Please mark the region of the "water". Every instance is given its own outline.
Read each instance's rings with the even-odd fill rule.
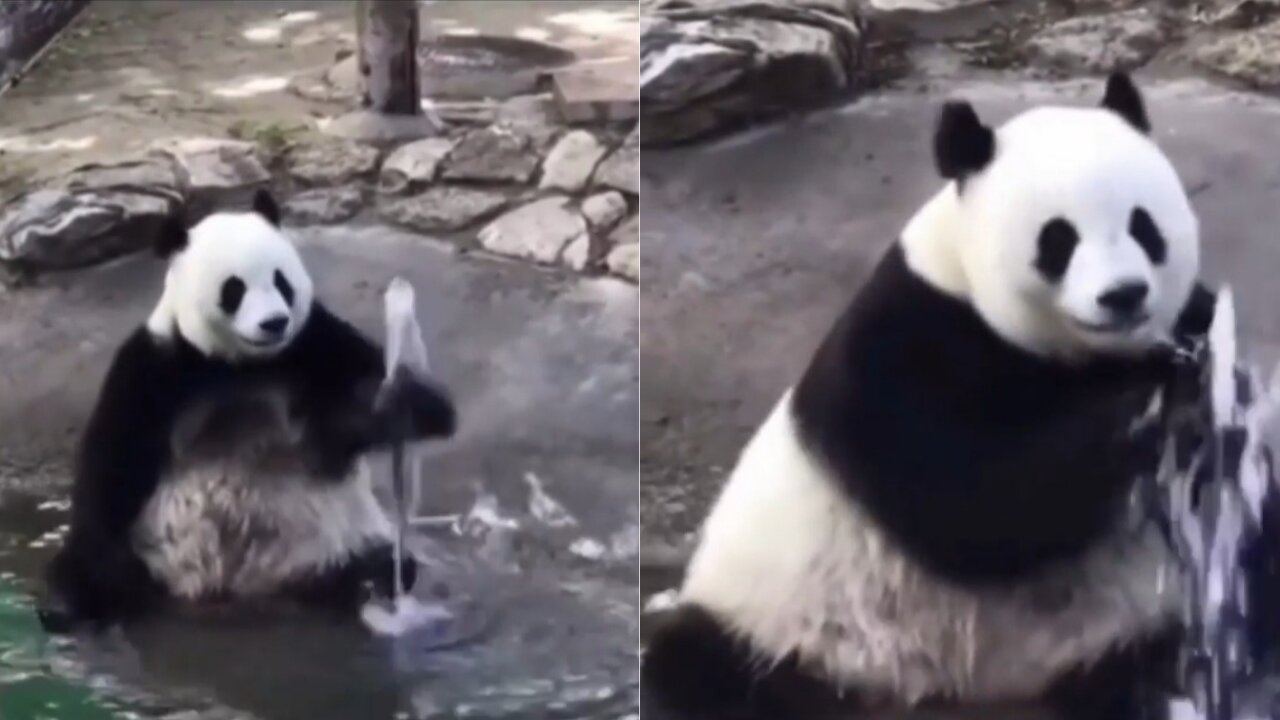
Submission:
[[[1205,720],[1239,720],[1265,716],[1270,693],[1265,690],[1266,668],[1255,668],[1249,655],[1246,616],[1248,578],[1241,571],[1242,552],[1260,529],[1262,507],[1273,481],[1264,456],[1264,426],[1276,408],[1276,399],[1263,387],[1254,373],[1239,360],[1233,294],[1226,288],[1219,295],[1206,346],[1194,351],[1196,369],[1202,369],[1208,397],[1190,397],[1187,408],[1174,408],[1174,440],[1168,445],[1159,480],[1167,494],[1165,502],[1175,547],[1185,566],[1187,641],[1185,647],[1184,683],[1189,699],[1175,699],[1173,707],[1178,717]],[[1186,440],[1199,432],[1207,433],[1204,444]]]

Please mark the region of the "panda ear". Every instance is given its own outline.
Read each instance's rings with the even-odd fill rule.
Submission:
[[[252,206],[253,211],[261,216],[265,219],[272,225],[278,227],[280,223],[280,211],[277,203],[269,190],[263,188],[257,190],[254,195]]]
[[[967,176],[980,171],[993,159],[995,151],[995,135],[992,129],[983,125],[972,106],[968,102],[954,101],[945,104],[938,119],[933,146],[936,166],[941,176],[950,180],[961,180]]]
[[[184,219],[181,214],[175,212],[166,217],[159,228],[153,245],[155,253],[160,257],[166,259],[181,251],[188,245],[188,231]]]
[[[1108,78],[1101,106],[1117,114],[1135,129],[1144,134],[1148,134],[1151,128],[1143,99],[1140,92],[1128,74],[1121,72],[1114,72]]]

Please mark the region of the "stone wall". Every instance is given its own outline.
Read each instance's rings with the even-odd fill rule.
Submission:
[[[20,74],[30,60],[87,5],[89,0],[7,0],[0,3],[0,91],[8,87]]]

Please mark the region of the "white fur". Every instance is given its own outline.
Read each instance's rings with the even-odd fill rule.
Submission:
[[[1108,109],[1040,107],[1017,116],[997,129],[996,155],[990,166],[964,182],[962,193],[950,182],[909,222],[901,238],[910,268],[941,289],[971,301],[989,324],[1010,342],[1036,353],[1071,358],[1098,352],[1131,352],[1166,338],[1190,293],[1199,269],[1199,231],[1196,217],[1174,168],[1155,143]],[[1089,331],[1079,323],[1100,324],[1108,320],[1097,298],[1107,290],[1131,279],[1150,283],[1146,324],[1126,333]],[[1049,285],[1033,266],[1040,228],[1055,216],[1067,219],[1077,230],[1081,239],[1059,284]],[[1134,207],[1145,208],[1167,241],[1168,257],[1162,266],[1153,265],[1127,231]]]
[[[806,664],[842,685],[880,689],[911,702],[939,692],[976,700],[1034,696],[1068,666],[1093,661],[1118,644],[1160,626],[1178,612],[1180,593],[1172,560],[1158,536],[1118,534],[1105,540],[1081,562],[1045,575],[1009,592],[965,590],[931,576],[902,556],[798,443],[788,391],[750,442],[705,524],[681,592],[681,602],[695,602],[715,612],[753,645],[764,665],[795,650]]]
[[[170,261],[163,293],[146,325],[158,338],[170,338],[176,330],[204,354],[231,358],[267,356],[284,348],[306,322],[313,298],[313,284],[293,244],[281,231],[255,212],[236,213],[224,212],[208,216],[189,231],[188,245]],[[223,282],[230,276],[240,277],[248,290],[234,316],[228,317],[218,306]],[[289,318],[288,328],[276,342],[262,332],[259,322],[281,313]],[[295,291],[292,303],[288,305],[273,283],[276,271],[282,272]]]
[[[302,431],[288,420],[283,395],[267,390],[194,406],[180,419],[172,439],[175,462],[135,525],[134,541],[144,562],[177,596],[192,599],[227,590],[239,596],[266,595],[278,590],[283,583],[331,568],[359,552],[390,541],[393,527],[374,495],[366,467],[362,462],[350,477],[339,482],[311,478],[297,451]]]

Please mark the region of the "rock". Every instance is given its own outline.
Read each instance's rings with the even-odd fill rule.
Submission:
[[[312,224],[330,224],[345,221],[357,214],[362,206],[363,200],[360,189],[353,187],[319,188],[305,191],[287,200],[283,206],[284,216],[290,223],[307,225]]]
[[[598,233],[605,233],[612,229],[627,214],[627,203],[625,198],[620,192],[611,191],[591,196],[582,202],[581,212],[591,228]]]
[[[25,271],[36,271],[84,267],[142,249],[150,244],[164,219],[177,209],[183,200],[171,162],[152,156],[143,160],[80,167],[47,186],[16,196],[0,207],[0,262]]]
[[[553,91],[560,117],[568,124],[634,121],[638,113],[638,76],[636,70],[637,58],[624,56],[614,60],[572,66],[551,72]]]
[[[428,184],[435,178],[438,167],[454,146],[454,141],[444,137],[436,137],[419,140],[397,148],[384,162],[380,174],[379,189],[384,192],[395,194],[401,193],[416,186]]]
[[[310,186],[325,186],[344,185],[372,173],[377,165],[378,153],[375,148],[339,138],[327,138],[308,142],[291,148],[287,154],[287,166],[289,175],[298,182]]]
[[[571,241],[564,251],[561,259],[564,264],[577,271],[583,271],[590,265],[593,258],[592,243],[589,235],[584,234]]]
[[[634,244],[639,242],[639,216],[634,216],[616,228],[609,236],[609,241],[611,246],[617,246],[625,244]]]
[[[1194,5],[1197,19],[1208,24],[1223,28],[1244,29],[1255,27],[1273,18],[1280,13],[1280,0],[1207,0]]]
[[[633,195],[639,195],[639,140],[637,132],[633,131],[623,143],[600,163],[595,172],[592,181],[593,186],[606,186],[625,191]]]
[[[197,137],[162,140],[152,145],[152,152],[169,159],[173,163],[177,179],[187,199],[189,219],[194,221],[219,207],[232,206],[247,203],[253,192],[270,181],[271,175],[262,162],[258,147],[254,143],[221,138]]]
[[[1106,72],[1114,69],[1131,70],[1144,64],[1159,48],[1165,36],[1158,17],[1146,8],[1139,8],[1127,11],[1071,18],[1052,24],[1031,38],[1027,46],[1033,56],[1058,69],[1067,71]]]
[[[506,197],[498,193],[453,186],[440,186],[428,190],[418,195],[386,201],[379,205],[379,214],[389,221],[421,231],[436,232],[458,230],[489,216],[503,207],[507,201]]]
[[[457,144],[444,162],[443,177],[448,180],[526,182],[531,179],[539,163],[539,156],[531,140],[526,134],[500,126],[494,126],[468,132]]]
[[[1280,86],[1280,19],[1254,29],[1231,34],[1197,48],[1194,52],[1195,59],[1199,64],[1256,88],[1273,89]]]
[[[863,39],[862,24],[855,14],[854,3],[837,0],[810,0],[802,3],[785,0],[704,0],[659,7],[643,31],[641,42],[640,102],[646,143],[663,144],[692,139],[722,128],[824,102],[851,90]]]
[[[932,12],[942,12],[955,9],[992,2],[992,0],[870,0],[870,5],[877,10],[887,12],[901,11]]]
[[[606,266],[611,273],[624,277],[634,281],[638,281],[639,273],[639,243],[626,243],[615,247],[610,251],[605,260]]]
[[[570,207],[568,197],[550,197],[538,200],[506,213],[481,230],[478,236],[481,245],[489,251],[499,254],[532,259],[544,263],[554,263],[566,247],[587,233],[586,223],[580,213]]]
[[[549,152],[544,163],[542,178],[539,185],[540,189],[558,189],[573,193],[582,190],[585,186],[596,166],[607,150],[592,134],[584,130],[573,130],[562,137]]]

